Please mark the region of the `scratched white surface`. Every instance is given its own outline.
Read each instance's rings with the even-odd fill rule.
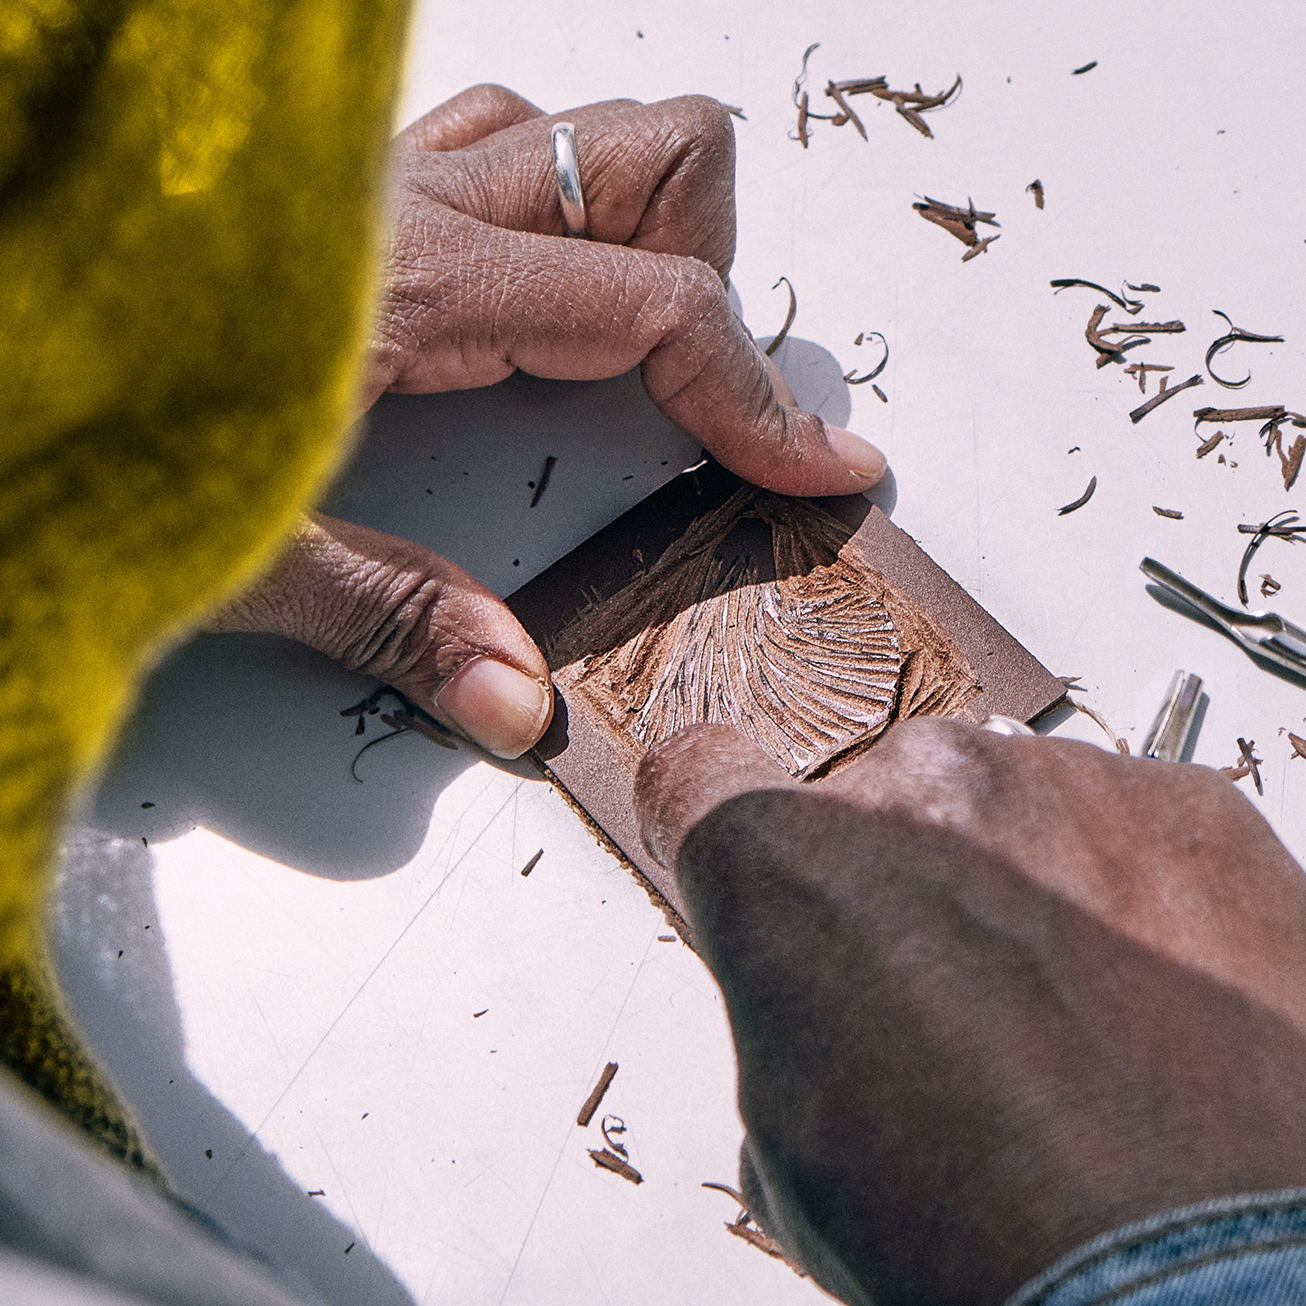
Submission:
[[[1306,847],[1306,761],[1292,761],[1283,728],[1306,734],[1306,690],[1261,671],[1230,643],[1149,598],[1136,565],[1148,553],[1229,599],[1244,540],[1234,526],[1302,503],[1306,489],[1287,494],[1249,425],[1237,428],[1225,463],[1195,459],[1192,408],[1306,401],[1306,182],[1298,161],[1306,17],[1292,3],[1217,6],[913,3],[742,4],[531,2],[420,5],[401,122],[474,81],[502,81],[550,110],[621,94],[647,99],[701,90],[745,109],[737,126],[741,238],[733,281],[753,331],[770,335],[784,316],[783,273],[800,295],[792,343],[778,355],[802,396],[887,449],[897,476],[895,519],[1055,672],[1081,674],[1089,702],[1136,744],[1177,665],[1203,674],[1211,696],[1195,760],[1230,764],[1241,734],[1264,756],[1265,798],[1245,789],[1300,857]],[[368,686],[313,656],[271,640],[206,637],[173,656],[155,677],[94,802],[69,833],[68,867],[56,917],[61,969],[72,1002],[186,1195],[331,1303],[578,1301],[800,1302],[818,1291],[721,1229],[736,1209],[702,1180],[733,1182],[739,1134],[728,1029],[713,983],[635,887],[544,784],[408,736],[367,753],[351,781],[352,722],[337,715]],[[331,505],[343,515],[420,538],[506,594],[697,456],[696,446],[653,412],[630,377],[590,387],[516,379],[481,394],[386,400]],[[1129,354],[1192,375],[1221,326],[1212,309],[1286,344],[1238,347],[1223,360],[1226,375],[1254,374],[1242,392],[1206,384],[1130,424],[1139,390],[1115,365],[1098,371],[1083,336],[1094,292],[1050,293],[1048,280],[1155,281],[1143,318],[1185,320],[1188,333]],[[806,153],[793,140],[789,91],[803,48],[818,40],[809,83],[870,74],[941,90],[960,70],[966,87],[925,141],[884,104],[857,99],[871,141],[817,122]],[[623,1117],[639,1188],[591,1166],[601,1135],[572,1121],[606,1060],[622,1065],[603,1107]],[[997,211],[1002,239],[965,266],[960,245],[910,209],[919,194]],[[1283,583],[1271,606],[1306,620],[1306,552],[1271,540],[1252,566]],[[885,404],[838,377],[863,362],[853,337],[875,329],[891,342]],[[548,452],[559,458],[547,495],[530,511],[527,487]],[[1094,474],[1099,489],[1082,511],[1057,517]],[[1058,730],[1096,740],[1096,727],[1078,717]],[[1043,212],[1024,188],[1038,176],[1047,191]],[[528,880],[518,870],[539,847],[545,854]]]

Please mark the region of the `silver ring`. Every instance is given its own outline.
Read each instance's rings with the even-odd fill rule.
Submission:
[[[986,731],[1005,736],[1035,736],[1036,732],[1026,724],[1010,717],[995,715],[990,715],[980,724],[980,728]]]
[[[552,140],[556,176],[565,232],[568,237],[590,239],[575,138],[574,125],[568,122],[559,122],[552,128]]]

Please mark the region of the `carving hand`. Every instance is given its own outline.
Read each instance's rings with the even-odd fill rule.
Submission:
[[[955,722],[921,718],[893,727],[869,753],[830,779],[800,785],[725,727],[697,727],[650,752],[639,773],[636,798],[646,845],[676,873],[699,948],[724,990],[737,1049],[745,1141],[742,1184],[755,1217],[831,1290],[851,1302],[995,1303],[1079,1243],[1123,1223],[1206,1198],[1306,1183],[1306,878],[1257,812],[1224,778],[1205,768],[1122,758],[1071,740],[1003,738]]]
[[[733,134],[728,114],[715,101],[693,96],[645,107],[626,100],[593,105],[552,117],[502,87],[480,86],[464,92],[421,119],[398,138],[386,281],[364,389],[367,406],[383,391],[432,392],[493,384],[518,368],[546,378],[610,378],[640,364],[649,396],[727,466],[748,479],[786,494],[855,493],[884,476],[884,456],[863,440],[794,407],[792,394],[728,308],[724,282],[734,254]],[[457,566],[406,541],[319,517],[305,526],[278,570],[209,625],[216,630],[271,630],[304,640],[353,667],[381,677],[497,754],[515,757],[534,744],[548,724],[552,703],[545,661],[505,607]],[[560,118],[575,123],[592,241],[564,237],[549,129]]]

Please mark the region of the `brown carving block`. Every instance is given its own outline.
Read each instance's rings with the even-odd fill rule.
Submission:
[[[711,463],[678,477],[511,596],[508,603],[547,654],[559,695],[559,711],[538,751],[560,782],[667,900],[679,907],[673,879],[649,857],[638,838],[632,807],[633,776],[645,749],[689,724],[704,721],[730,723],[794,776],[814,779],[863,752],[894,720],[918,714],[942,714],[978,721],[993,713],[1030,721],[1063,697],[1063,686],[878,510],[861,498],[813,501],[788,499],[755,489]]]

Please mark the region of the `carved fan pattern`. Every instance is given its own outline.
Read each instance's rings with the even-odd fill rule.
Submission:
[[[921,711],[962,715],[979,688],[973,671],[937,625],[873,571],[837,556],[850,531],[814,505],[746,488],[699,522],[643,577],[577,619],[556,641],[549,660],[566,695],[582,694],[639,752],[694,722],[729,723],[756,743],[791,774],[804,778],[869,745],[896,717]],[[728,537],[739,522],[754,518],[770,527],[775,579],[762,579],[757,559],[732,552]]]

